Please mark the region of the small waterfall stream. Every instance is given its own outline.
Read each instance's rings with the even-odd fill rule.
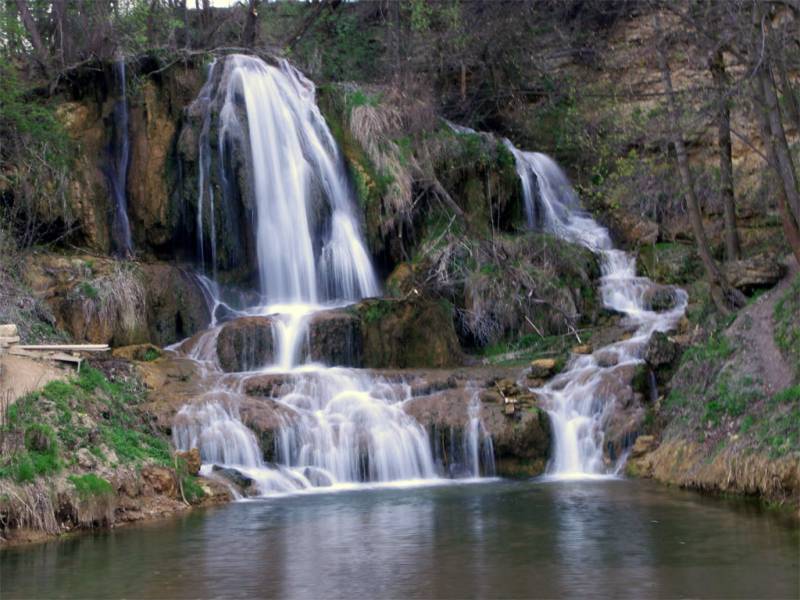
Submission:
[[[526,215],[529,226],[544,229],[565,240],[583,245],[599,256],[601,267],[601,293],[604,306],[624,315],[625,321],[635,329],[631,337],[596,350],[593,354],[574,357],[566,370],[543,387],[534,390],[547,399],[555,440],[554,457],[548,469],[549,475],[559,478],[580,478],[613,474],[625,459],[619,460],[617,465],[606,466],[603,459],[603,440],[605,427],[615,408],[614,397],[601,389],[604,379],[616,369],[642,362],[642,354],[651,335],[657,331],[666,331],[673,328],[685,311],[688,295],[682,290],[674,290],[676,302],[673,308],[664,312],[648,310],[644,294],[654,285],[649,279],[636,276],[635,257],[614,248],[607,230],[580,209],[578,197],[565,175],[554,161],[544,154],[520,151],[506,139],[505,144],[515,156],[517,171],[522,183]]]
[[[114,73],[119,95],[113,109],[113,116],[112,139],[110,145],[110,163],[106,169],[106,173],[113,205],[111,228],[113,250],[119,256],[126,258],[133,255],[133,246],[127,207],[127,180],[130,157],[129,124],[129,117],[127,95],[126,68],[124,59],[120,59],[115,62]]]

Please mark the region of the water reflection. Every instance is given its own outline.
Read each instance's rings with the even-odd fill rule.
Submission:
[[[62,542],[3,551],[0,555],[1,597],[94,598],[277,597],[312,598],[457,597],[556,597],[575,596],[629,598],[674,597],[798,597],[798,530],[762,514],[744,511],[722,501],[636,482],[620,481],[479,484],[398,490],[391,489],[280,498],[235,504],[152,525],[78,537]]]

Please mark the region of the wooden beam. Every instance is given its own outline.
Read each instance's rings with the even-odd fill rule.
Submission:
[[[44,344],[42,345],[17,345],[17,348],[24,350],[35,351],[54,351],[77,352],[100,352],[109,351],[110,347],[106,344]]]

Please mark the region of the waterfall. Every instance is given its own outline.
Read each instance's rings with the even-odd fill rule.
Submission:
[[[114,71],[119,97],[114,105],[112,119],[112,139],[110,145],[110,163],[106,171],[113,207],[111,223],[111,232],[113,251],[121,257],[131,257],[133,252],[132,238],[127,210],[127,178],[130,155],[128,126],[129,120],[126,80],[126,69],[124,59],[120,59],[115,62]]]
[[[253,56],[231,55],[214,63],[198,99],[203,107],[198,152],[198,259],[216,265],[215,200],[222,211],[235,195],[225,193],[233,174],[225,161],[235,145],[246,154],[248,188],[239,192],[251,198],[260,296],[259,304],[237,311],[221,300],[220,289],[213,277],[199,276],[212,316],[212,328],[197,337],[184,354],[198,363],[209,387],[206,392],[178,413],[173,428],[173,441],[179,449],[199,447],[206,471],[214,464],[234,468],[254,480],[260,494],[301,490],[313,487],[351,485],[356,483],[430,480],[437,476],[427,432],[401,408],[409,393],[407,387],[392,385],[362,372],[316,364],[301,364],[309,323],[315,311],[332,306],[341,306],[381,293],[355,211],[355,199],[341,154],[318,108],[313,84],[284,60],[273,66]],[[274,361],[251,372],[222,375],[216,357],[220,311],[227,316],[268,315],[275,347]],[[243,391],[249,378],[280,373],[285,384],[273,400],[280,418],[274,444],[275,463],[265,463],[257,439],[239,417],[240,403],[250,400]],[[216,169],[224,192],[215,199],[212,181],[214,165],[211,138],[215,123],[218,133]],[[210,229],[211,244],[205,244],[205,229]]]
[[[206,261],[203,224],[205,213],[209,215],[211,261],[216,265],[214,199],[211,183],[211,146],[209,138],[214,110],[218,111],[218,166],[224,194],[232,176],[226,163],[233,147],[241,147],[247,156],[248,189],[238,191],[249,195],[254,215],[253,232],[257,261],[262,305],[354,301],[379,294],[379,288],[354,210],[355,199],[345,165],[334,139],[315,101],[315,86],[284,59],[274,66],[254,56],[231,55],[213,65],[198,99],[205,108],[199,137],[198,202],[198,243],[201,263]]]
[[[615,465],[607,468],[603,460],[603,441],[605,425],[614,413],[614,398],[601,391],[602,382],[618,368],[642,362],[641,356],[652,333],[672,329],[685,311],[687,296],[683,290],[675,290],[676,304],[671,310],[660,313],[648,310],[644,295],[653,284],[649,279],[636,276],[635,257],[614,248],[607,230],[580,209],[579,199],[565,175],[554,161],[545,154],[521,151],[505,139],[505,143],[514,155],[523,191],[527,221],[530,227],[546,230],[567,241],[583,245],[598,255],[601,266],[601,295],[605,307],[622,314],[635,329],[631,338],[604,347],[593,354],[574,358],[565,371],[536,392],[546,398],[555,439],[554,457],[548,468],[549,475],[563,478],[595,476],[615,473]],[[606,356],[602,366],[596,358],[601,351]]]
[[[491,437],[485,429],[480,416],[480,409],[481,405],[478,391],[474,391],[468,409],[469,424],[465,441],[465,455],[468,459],[466,463],[469,472],[472,477],[477,478],[481,476],[481,466],[483,466],[483,474],[487,476],[493,476],[495,472],[494,451]]]

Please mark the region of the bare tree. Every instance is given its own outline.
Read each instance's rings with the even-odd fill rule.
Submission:
[[[677,157],[678,168],[684,190],[688,213],[698,252],[704,267],[709,284],[712,299],[721,313],[728,314],[733,309],[743,305],[745,300],[743,294],[731,286],[713,257],[703,223],[698,199],[694,187],[694,182],[690,169],[683,134],[680,128],[680,115],[671,76],[664,36],[657,13],[654,20],[657,34],[657,50],[662,80],[667,100],[670,123],[670,133]]]
[[[732,145],[730,125],[730,101],[728,97],[728,90],[730,85],[726,71],[724,53],[720,46],[712,55],[709,61],[709,66],[714,82],[714,90],[716,109],[717,135],[720,169],[720,193],[723,209],[726,256],[727,260],[736,260],[740,258],[741,249],[737,227],[735,203],[732,158]]]

